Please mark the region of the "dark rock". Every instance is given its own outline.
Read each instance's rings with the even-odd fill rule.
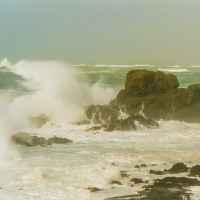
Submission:
[[[182,162],[180,162],[175,164],[174,164],[171,169],[168,170],[169,173],[174,174],[179,173],[183,173],[188,171],[188,167]]]
[[[98,124],[108,124],[114,121],[119,119],[120,111],[120,110],[124,108],[117,105],[92,105],[87,108],[86,113],[87,118],[93,123]]]
[[[114,162],[110,164],[113,166],[117,166]]]
[[[141,164],[140,167],[147,167],[147,165],[145,164]]]
[[[166,174],[166,171],[155,170],[151,170],[150,169],[149,174],[160,175],[162,175]]]
[[[90,128],[85,131],[95,131],[103,129],[102,128],[102,126],[94,126]]]
[[[97,192],[103,190],[96,187],[88,187],[87,189],[91,192]]]
[[[113,180],[109,183],[112,184],[121,185],[123,184],[119,181]]]
[[[133,178],[129,181],[132,182],[136,183],[134,184],[146,183],[146,181],[141,180],[143,179],[137,178]]]
[[[200,165],[195,165],[197,166],[193,166],[190,170],[190,172],[189,176],[193,176],[200,177]]]
[[[63,144],[72,143],[73,141],[69,139],[65,138],[55,137],[51,137],[53,138],[49,138],[48,141],[50,143],[59,144]]]
[[[44,138],[42,137],[32,136],[26,133],[22,132],[18,133],[17,133],[11,136],[11,141],[13,144],[17,144],[24,145],[28,147],[33,147],[38,145],[42,146],[51,145],[51,142],[50,142]]]
[[[117,120],[107,125],[109,126],[104,130],[107,131],[113,131],[118,130],[125,131],[138,130],[142,129],[142,126],[149,128],[155,128],[159,126],[158,123],[153,120],[144,118],[143,116],[136,115],[132,115],[134,116],[131,116],[126,119]]]
[[[166,177],[162,179],[159,179],[155,180],[154,185],[154,186],[158,187],[169,188],[181,188],[193,186],[200,186],[200,181],[196,179],[192,179],[187,177]]]
[[[156,72],[145,70],[131,70],[127,75],[126,80],[125,89],[120,91],[116,98],[110,102],[110,106],[118,105],[123,106],[128,114],[132,115],[141,113],[148,118],[156,120],[164,119],[165,120],[175,120],[191,122],[200,122],[200,84],[195,84],[191,85],[187,88],[178,88],[179,84],[175,75],[169,74],[165,74],[161,72]]]
[[[68,139],[64,138],[55,137],[47,139],[46,139],[42,137],[34,136],[30,135],[27,133],[23,132],[19,132],[11,136],[11,141],[13,144],[17,144],[24,145],[28,147],[33,147],[39,145],[39,146],[43,146],[52,145],[53,143],[60,144],[64,144],[71,143],[72,141]]]
[[[138,130],[142,129],[142,127],[152,128],[156,128],[159,126],[158,123],[153,120],[149,119],[146,119],[145,117],[137,115],[133,115],[125,119],[116,120],[112,121],[108,124],[104,124],[99,126],[94,126],[86,130],[87,131],[94,131],[102,129],[105,131],[111,132],[112,131],[127,131]]]
[[[130,176],[130,175],[127,174],[127,171],[120,171],[120,177],[122,178],[126,178]]]
[[[164,177],[166,178],[154,180],[156,181],[151,185],[146,186],[146,189],[140,191],[138,195],[128,195],[116,197],[108,198],[105,200],[139,200],[137,199],[144,200],[183,200],[183,199],[187,200],[191,200],[190,195],[186,189],[185,188],[185,187],[196,186],[200,186],[200,182],[196,179],[192,179],[184,177]]]
[[[167,74],[167,75],[159,71],[158,72],[150,71],[149,71],[145,69],[141,70],[133,70],[129,72],[128,73],[126,77],[125,89],[130,89],[136,94],[146,94],[158,92],[164,92],[171,89],[175,89],[178,88],[179,84],[177,80],[176,76],[175,76],[171,74]]]

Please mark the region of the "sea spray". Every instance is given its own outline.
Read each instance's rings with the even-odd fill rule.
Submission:
[[[110,100],[114,93],[112,89],[104,89],[97,83],[91,86],[84,81],[83,75],[73,68],[62,63],[54,61],[44,62],[36,62],[20,61],[15,65],[11,66],[11,70],[15,73],[21,76],[24,80],[22,83],[30,92],[17,98],[13,103],[14,109],[20,109],[22,114],[28,117],[36,116],[44,112],[50,119],[58,121],[71,122],[75,121],[82,117],[84,113],[84,107],[90,104],[102,104],[106,103]]]
[[[6,90],[1,90],[0,103],[0,134],[1,138],[0,143],[0,162],[4,162],[6,160],[11,158],[13,154],[13,150],[9,143],[9,139],[12,134],[21,130],[29,126],[29,119],[32,117],[38,116],[43,113],[51,120],[59,122],[71,123],[84,117],[84,110],[87,105],[92,104],[103,104],[108,102],[114,94],[113,90],[108,88],[103,88],[97,81],[94,85],[89,85],[85,76],[76,69],[60,62],[53,61],[43,62],[32,62],[23,60],[13,65],[8,64],[8,61],[4,59],[2,62],[12,72],[22,77],[20,83],[26,90],[20,94],[12,97],[10,92]]]

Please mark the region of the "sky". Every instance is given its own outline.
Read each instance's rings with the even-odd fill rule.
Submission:
[[[24,59],[33,60],[59,60],[74,64],[79,64],[83,63],[90,64],[148,64],[193,65],[200,65],[200,0],[0,0],[0,60],[6,57],[11,61],[14,62]]]

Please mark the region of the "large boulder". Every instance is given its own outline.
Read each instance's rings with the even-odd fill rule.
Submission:
[[[154,72],[146,70],[133,70],[128,73],[126,78],[125,89],[121,90],[118,94],[116,98],[110,102],[110,105],[114,105],[123,106],[126,110],[129,115],[133,115],[139,113],[148,118],[159,120],[161,119],[166,120],[178,120],[190,122],[200,122],[200,84],[195,84],[191,85],[187,88],[178,88],[179,84],[175,75],[169,74],[165,74],[161,72]]]
[[[42,146],[51,145],[51,142],[50,142],[44,138],[43,137],[33,136],[32,136],[27,133],[23,132],[18,132],[20,133],[17,133],[11,136],[11,141],[13,144],[17,144],[24,145],[28,147],[33,147],[38,145]]]
[[[135,94],[143,95],[151,93],[162,92],[164,92],[171,89],[175,89],[178,88],[179,84],[176,76],[171,74],[167,74],[167,75],[159,71],[158,72],[150,71],[149,71],[145,69],[141,70],[133,70],[129,72],[128,73],[126,77],[125,89],[127,90],[131,89]]]

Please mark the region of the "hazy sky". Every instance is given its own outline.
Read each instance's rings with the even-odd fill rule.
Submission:
[[[0,0],[0,60],[6,57],[14,62],[22,59],[39,60],[43,59],[48,60],[62,60],[76,64],[80,63],[125,64],[183,64],[200,65],[200,0]]]

